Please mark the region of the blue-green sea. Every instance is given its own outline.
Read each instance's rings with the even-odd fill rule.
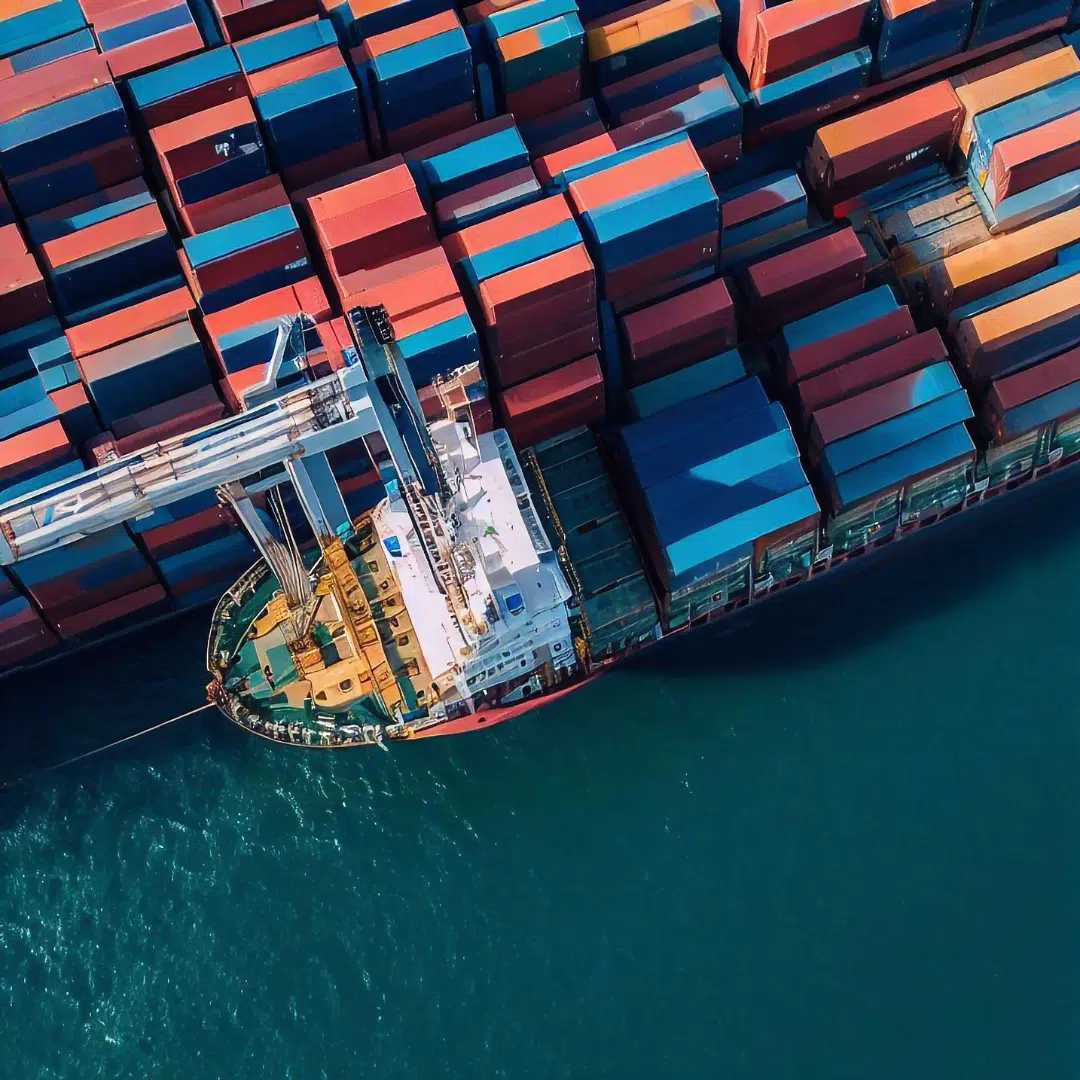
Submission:
[[[730,631],[718,627],[664,646],[566,700],[484,734],[367,752],[323,753],[272,747],[207,713],[100,757],[33,779],[0,794],[0,1074],[7,1080],[50,1078],[401,1078],[835,1080],[1076,1080],[1080,1061],[1080,488],[1077,483],[970,516],[946,536],[906,541],[885,560],[772,602]],[[185,710],[201,700],[204,616],[200,614],[1,687],[4,769],[11,774]]]

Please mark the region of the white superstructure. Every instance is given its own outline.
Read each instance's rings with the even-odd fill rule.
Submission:
[[[548,663],[557,670],[575,662],[566,605],[572,594],[541,526],[508,436],[500,430],[471,441],[464,426],[447,421],[431,425],[430,434],[452,496],[444,512],[446,560],[461,590],[448,591],[428,559],[403,494],[398,492],[375,512],[374,523],[394,571],[432,678],[451,675],[461,697],[467,700],[486,690],[529,675]]]

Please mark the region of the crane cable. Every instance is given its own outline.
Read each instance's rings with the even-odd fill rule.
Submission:
[[[49,766],[34,771],[0,785],[0,791],[16,786],[35,776],[56,771],[143,736],[190,717],[211,708],[215,707],[213,703],[207,703],[198,707],[104,745]]]

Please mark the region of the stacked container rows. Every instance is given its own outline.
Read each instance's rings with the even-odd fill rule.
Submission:
[[[921,268],[941,334],[874,241],[874,217],[900,201],[908,215],[946,167],[965,184],[985,225],[980,257],[1072,203],[1075,52],[1044,33],[1065,21],[1070,4],[936,3],[916,5],[797,0],[783,6],[667,0],[626,9],[546,0],[454,10],[438,0],[392,5],[282,3],[47,5],[1,23],[0,202],[0,498],[6,501],[267,399],[294,382],[350,363],[352,347],[342,316],[356,304],[384,305],[422,400],[435,406],[430,384],[481,360],[467,392],[477,422],[506,424],[521,447],[565,439],[577,426],[634,421],[606,450],[630,463],[623,488],[670,626],[700,617],[770,582],[801,576],[817,561],[963,502],[980,469],[1016,477],[1015,440],[1031,439],[1033,464],[1066,452],[1057,421],[1069,399],[1073,321],[1069,244],[992,280],[993,289],[961,288],[964,251]],[[209,599],[253,553],[211,498],[72,546],[62,558],[16,564],[3,586],[14,624],[0,621],[0,664],[171,606]],[[938,82],[820,130],[803,169],[792,168],[792,147],[759,157],[744,151],[864,89],[1027,34],[1041,40],[951,84]],[[640,478],[634,431],[677,429],[695,398],[704,430],[730,428],[653,482]],[[381,496],[383,451],[376,440],[335,453],[337,478],[354,514]],[[304,313],[307,366],[265,376],[279,317]]]

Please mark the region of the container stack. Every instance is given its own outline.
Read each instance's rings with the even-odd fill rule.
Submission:
[[[766,336],[783,325],[863,292],[866,283],[869,256],[854,230],[849,227],[818,238],[750,265],[746,273],[746,289],[755,327]]]
[[[158,127],[247,96],[247,87],[235,52],[230,47],[219,47],[129,80],[128,89],[144,125],[148,128]]]
[[[575,104],[521,124],[520,131],[530,153],[536,159],[604,134],[606,129],[598,113],[596,102],[590,97]]]
[[[5,79],[0,100],[0,168],[16,209],[24,218],[140,175],[142,163],[121,99],[104,58],[88,51]]]
[[[845,202],[912,172],[929,163],[948,160],[958,142],[964,111],[949,82],[938,82],[883,104],[819,128],[808,154],[807,173],[823,206],[841,218],[846,212]]]
[[[363,291],[366,273],[437,246],[435,231],[409,168],[402,163],[307,198],[306,212],[321,249],[343,310],[356,305],[352,298]]]
[[[585,34],[579,16],[576,0],[527,0],[511,7],[497,7],[486,15],[480,24],[487,54],[491,57],[496,89],[496,102],[500,111],[512,113],[519,124],[573,105],[582,97],[585,54]]]
[[[118,620],[164,605],[165,594],[151,566],[124,526],[118,525],[48,552],[22,560],[10,568],[12,576],[62,640],[91,638],[105,630],[116,631]]]
[[[318,0],[320,9],[333,23],[342,46],[348,50],[361,46],[367,38],[413,24],[440,13],[453,9],[453,4],[447,0],[400,0],[396,3],[387,4],[374,0]]]
[[[504,390],[596,352],[599,344],[595,271],[574,216],[564,197],[556,196],[509,212],[447,238],[445,248],[468,288],[483,335],[489,378]]]
[[[86,18],[77,0],[55,0],[32,5],[14,5],[5,9],[0,17],[0,57],[8,57],[18,54],[23,58],[40,46],[50,47],[52,42],[85,34]],[[62,46],[57,55],[69,55]]]
[[[979,386],[1031,366],[1080,344],[1080,264],[1073,262],[1075,252],[1058,265],[954,310],[950,321],[957,353],[974,383]]]
[[[189,607],[215,601],[241,573],[253,564],[257,556],[249,540],[238,528],[229,513],[218,505],[214,493],[201,493],[165,507],[144,518],[131,523],[131,529],[156,566],[158,574],[179,607]]]
[[[26,328],[38,325],[38,331],[30,331],[31,336],[39,334],[52,323],[52,307],[41,271],[26,244],[16,223],[0,227],[0,390],[34,377],[35,371],[30,359]]]
[[[419,22],[367,38],[351,55],[359,79],[366,88],[372,104],[372,137],[378,156],[406,151],[471,126],[477,119],[472,51],[455,11],[445,11]]]
[[[10,77],[80,53],[94,53],[98,52],[93,32],[83,24],[81,28],[44,42],[9,54],[6,47],[0,42],[0,81]],[[0,35],[12,25],[12,20],[0,20]],[[78,18],[81,22],[84,17],[79,10]],[[41,13],[45,8],[36,10]],[[31,16],[37,13],[28,12]]]
[[[1064,19],[1072,6],[1071,0],[1036,0],[1018,5],[1010,0],[980,0],[968,42],[968,48],[977,48],[1008,40],[1023,34],[1032,32],[1041,27],[1050,27]]]
[[[305,314],[317,325],[306,330],[304,343],[310,357],[324,349],[324,327],[330,316],[329,304],[316,278],[309,277],[296,284],[255,297],[239,304],[205,316],[204,323],[220,382],[221,392],[232,413],[244,411],[248,392],[261,396],[266,388],[268,366],[272,357],[281,317]],[[302,376],[302,372],[282,370],[279,374],[279,385]]]
[[[941,361],[813,411],[810,423],[809,445],[828,493],[831,515],[827,533],[837,553],[892,535],[898,525],[957,506],[966,496],[972,483],[975,449],[965,423],[973,417],[972,405],[950,362]]]
[[[182,264],[189,284],[204,315],[227,308],[251,298],[300,281],[312,274],[303,237],[291,205],[266,211],[186,239],[183,243]]]
[[[204,402],[189,399],[185,396],[205,389],[211,383],[203,346],[192,321],[193,303],[186,289],[179,290],[133,306],[124,311],[68,331],[68,345],[99,418],[111,429],[118,423],[125,434],[156,425],[198,409]]]
[[[234,44],[251,37],[267,32],[294,22],[319,15],[319,6],[315,0],[212,0],[215,16],[226,41]]]
[[[173,204],[188,236],[219,227],[259,212],[289,204],[280,180],[272,172],[252,105],[248,99],[240,97],[151,129],[150,137]]]
[[[815,555],[819,510],[781,405],[770,404],[758,379],[749,377],[679,404],[622,428],[620,434],[630,485],[662,596],[662,607],[667,625],[673,629],[749,596],[755,580],[793,576],[808,569]],[[799,555],[773,561],[773,556],[794,551]]]
[[[971,115],[971,136],[967,151],[969,183],[978,198],[991,233],[1009,231],[1080,202],[1080,74],[1073,74]],[[1044,68],[1051,66],[1045,57]]]
[[[92,24],[95,38],[114,78],[130,77],[198,52],[204,48],[204,41],[186,0],[83,0],[83,6]]]
[[[736,164],[742,153],[743,95],[736,77],[716,47],[712,46],[610,84],[601,90],[601,97],[615,130],[613,138],[622,146],[635,144],[656,135],[683,130],[689,135],[703,162],[711,172],[717,173]]]
[[[17,594],[6,577],[0,579],[0,665],[8,666],[31,660],[36,656],[54,647],[57,642],[56,636],[26,598]]]
[[[985,456],[990,489],[1030,474],[1034,468],[1075,454],[1080,448],[1080,350],[1075,348],[1016,374],[993,380],[980,414],[990,441]]]
[[[732,349],[637,386],[629,391],[630,410],[634,419],[640,420],[743,379],[747,375],[742,354],[736,349]]]
[[[871,80],[873,60],[872,41],[876,5],[868,0],[823,0],[813,3],[792,3],[778,6],[765,4],[764,0],[743,0],[738,22],[737,55],[750,89],[749,111],[758,127],[781,129],[784,124],[812,123],[815,110],[839,98],[857,92]]]
[[[876,52],[876,76],[881,81],[896,78],[912,70],[928,66],[960,52],[965,46],[975,4],[974,0],[882,0],[880,29]]]
[[[719,247],[719,204],[707,172],[685,133],[651,141],[567,171],[568,193],[599,274],[603,297],[620,313],[713,276]]]
[[[662,2],[642,4],[590,18],[590,12],[586,10],[586,30],[588,53],[594,84],[602,87],[716,45],[720,34],[720,10],[712,0],[662,0]]]
[[[785,171],[775,173],[724,192],[721,204],[721,267],[735,266],[774,250],[792,245],[807,231],[809,220],[809,209],[806,191],[798,173]]]
[[[638,309],[619,320],[625,346],[622,367],[625,384],[629,387],[636,387],[731,350],[736,342],[735,304],[723,279],[716,279],[654,304]]]
[[[535,446],[535,460],[543,477],[544,487],[559,518],[561,547],[577,572],[581,595],[581,619],[590,656],[595,660],[656,639],[660,630],[655,600],[626,518],[610,480],[593,433],[578,428]]]
[[[916,328],[909,309],[898,302],[891,288],[882,286],[841,302],[817,313],[785,325],[782,333],[784,360],[783,379],[790,388],[867,354],[877,352],[915,335]]]
[[[530,156],[511,115],[476,125],[467,131],[447,136],[406,153],[405,158],[426,202],[432,209],[440,231],[445,234],[492,217],[541,197],[540,186],[530,165]]]
[[[70,325],[89,320],[175,288],[183,281],[175,247],[157,203],[151,200],[141,205],[41,244],[41,257],[61,317]]]
[[[276,29],[234,46],[243,70],[275,164],[290,192],[366,163],[370,158],[358,89],[337,42],[331,22],[317,18]]]
[[[1055,267],[1069,263],[1072,256],[1071,247],[1080,241],[1080,208],[1074,208],[1011,233],[993,238],[987,242],[947,256],[934,267],[929,277],[929,295],[938,317],[948,317],[956,310]]]

